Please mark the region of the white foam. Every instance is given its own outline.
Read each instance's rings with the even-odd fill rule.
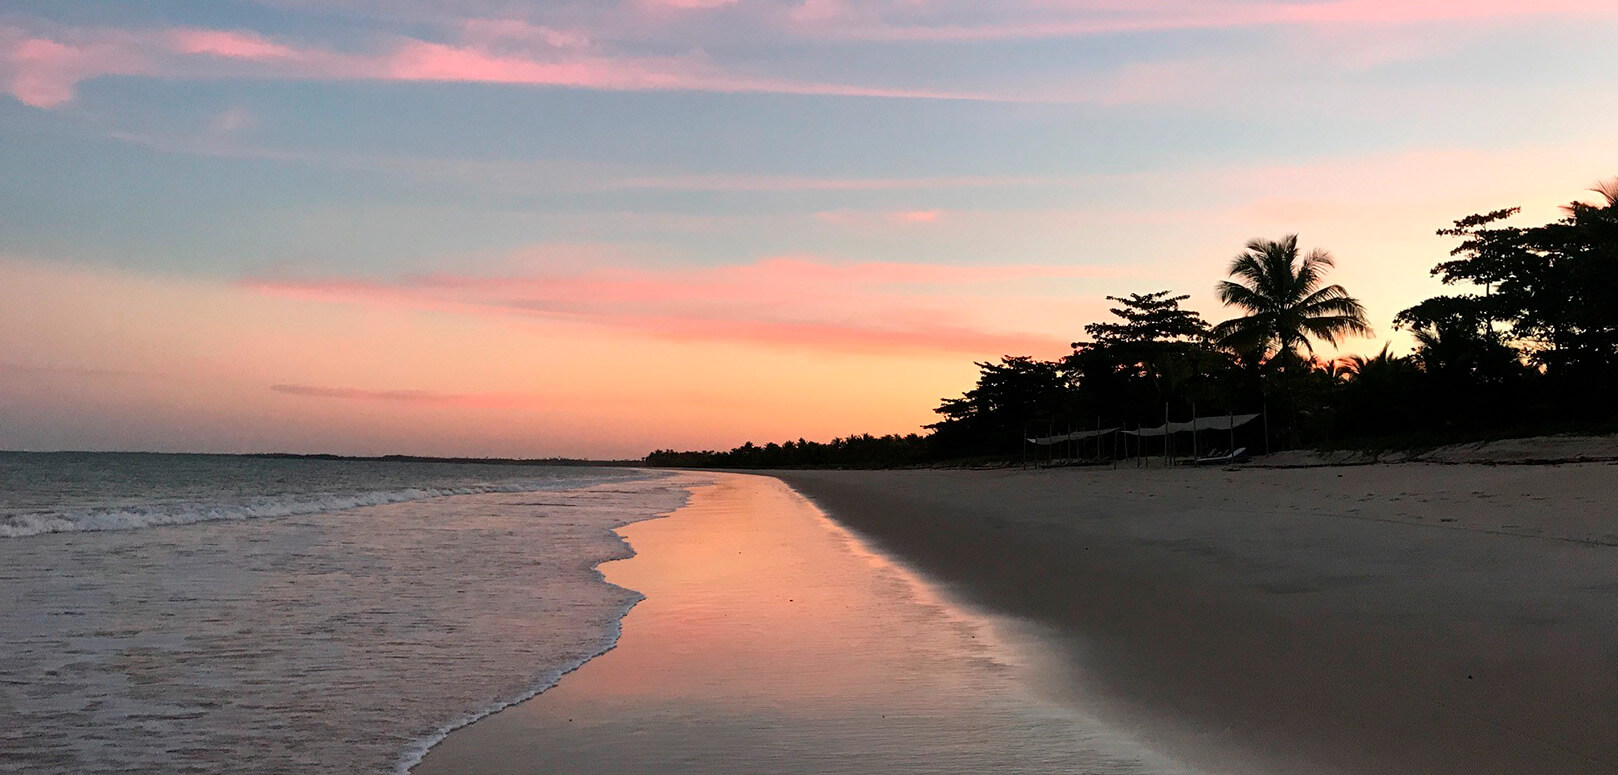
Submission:
[[[500,711],[531,699],[558,684],[563,677],[581,668],[590,661],[611,651],[617,644],[622,634],[622,620],[636,604],[645,598],[637,593],[637,597],[622,607],[611,623],[597,650],[582,658],[571,662],[543,676],[526,690],[513,697],[493,700],[476,710],[463,714],[406,747],[394,768],[395,775],[408,775],[409,771],[422,761],[429,751],[455,731]]]
[[[340,494],[310,493],[254,498],[241,501],[169,503],[113,508],[94,508],[70,511],[28,513],[0,516],[0,538],[17,538],[53,533],[125,530],[159,526],[306,515],[459,495],[548,491],[579,488],[618,480],[614,477],[581,478],[572,479],[525,480],[435,488],[412,488]]]
[[[579,659],[571,661],[542,676],[524,691],[512,697],[493,700],[476,710],[463,714],[406,747],[394,768],[395,775],[405,775],[425,758],[429,751],[455,731],[500,711],[531,699],[558,684],[562,678],[613,649],[622,637],[622,621],[637,604],[646,599],[644,594],[606,581],[599,563],[591,568],[598,581],[633,595],[632,599],[620,607],[616,616],[610,619],[605,632],[593,652]],[[634,557],[637,551],[615,528],[613,534],[623,546],[623,556],[608,558],[602,562],[618,561]],[[630,519],[629,523],[665,518],[680,506],[664,512]],[[690,493],[688,484],[679,503],[683,506]]]

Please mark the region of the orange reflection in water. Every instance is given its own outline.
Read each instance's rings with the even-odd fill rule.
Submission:
[[[1039,699],[1022,684],[1007,648],[996,641],[985,621],[935,598],[924,582],[873,553],[777,479],[715,474],[713,484],[696,488],[689,504],[666,519],[637,523],[621,531],[640,554],[602,567],[608,580],[648,595],[625,619],[618,648],[590,662],[539,697],[455,732],[429,754],[416,773],[805,773],[1010,772],[1175,773],[1180,766],[1098,726],[1075,709]]]
[[[917,659],[969,658],[993,666],[987,631],[936,602],[918,600],[920,589],[903,571],[860,549],[844,530],[824,518],[812,505],[775,479],[733,476],[697,492],[690,506],[671,519],[640,523],[620,531],[632,545],[650,547],[635,558],[601,566],[608,580],[649,596],[623,623],[629,637],[588,680],[593,693],[626,697],[719,697],[766,700],[797,713],[817,713],[814,701],[857,702],[870,695],[890,695],[894,681],[944,692],[966,691],[970,671],[916,671]]]

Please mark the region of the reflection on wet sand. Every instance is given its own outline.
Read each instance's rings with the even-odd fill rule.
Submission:
[[[697,491],[688,505],[667,519],[635,524],[621,531],[640,554],[601,567],[609,581],[648,595],[624,620],[624,636],[616,649],[588,664],[542,696],[454,733],[417,768],[417,773],[645,772],[1026,772],[1163,773],[1181,771],[1172,763],[1101,729],[1077,711],[1039,699],[1024,686],[1025,675],[984,622],[939,600],[924,583],[867,549],[800,496],[774,478],[728,475]]]

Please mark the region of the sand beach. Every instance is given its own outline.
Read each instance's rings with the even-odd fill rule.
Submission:
[[[1511,466],[1412,464],[1290,469],[1093,469],[790,473],[781,477],[878,546],[914,564],[963,599],[1045,624],[1061,636],[1071,699],[1116,714],[1110,719],[1207,770],[1340,773],[1609,773],[1618,767],[1618,465],[1584,464]]]
[[[1514,466],[1410,464],[1294,469],[1071,469],[982,471],[784,472],[769,476],[726,475],[672,517],[622,529],[640,556],[602,567],[607,579],[649,596],[626,617],[620,645],[537,698],[452,734],[414,771],[424,773],[748,771],[867,772],[1061,771],[1245,773],[1611,773],[1618,764],[1618,465]]]

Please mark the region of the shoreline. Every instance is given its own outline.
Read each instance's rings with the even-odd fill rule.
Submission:
[[[885,556],[776,478],[722,474],[667,519],[637,522],[622,531],[638,553],[632,558],[602,565],[609,582],[645,595],[623,620],[618,646],[572,672],[552,689],[449,734],[413,771],[419,775],[499,775],[545,771],[628,774],[797,772],[834,774],[971,772],[1040,773],[1059,771],[1201,775],[1067,703],[1052,702],[1032,682],[1042,671],[1025,661],[1024,633],[1004,631],[998,618],[958,605],[929,580]]]
[[[466,713],[441,725],[430,733],[415,740],[400,754],[392,770],[393,775],[410,775],[435,748],[456,732],[513,707],[529,701],[558,685],[563,679],[616,648],[623,636],[623,621],[635,607],[645,600],[645,595],[636,590],[611,583],[602,570],[602,566],[631,559],[637,555],[636,547],[619,531],[631,525],[668,518],[689,502],[692,491],[707,484],[702,476],[676,472],[665,472],[653,479],[677,477],[684,480],[680,485],[686,493],[680,504],[669,510],[655,513],[620,524],[606,531],[620,544],[620,551],[592,565],[591,570],[597,581],[633,595],[611,619],[594,650],[558,667],[543,679],[533,683],[520,694],[509,698],[493,698],[488,705]]]
[[[1113,722],[1145,731],[1173,754],[1214,770],[1331,773],[1618,773],[1618,744],[1609,731],[1618,703],[1611,660],[1618,651],[1618,583],[1618,466],[1585,463],[1551,467],[1413,464],[1320,469],[1053,469],[1026,471],[773,472],[836,519],[969,601],[1050,627],[1070,644],[1059,657],[1073,670],[1066,692],[1104,696]]]

